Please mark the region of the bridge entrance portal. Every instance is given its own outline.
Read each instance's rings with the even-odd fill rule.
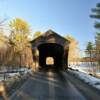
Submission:
[[[60,45],[55,43],[43,43],[45,44],[41,44],[38,46],[39,54],[39,66],[42,68],[48,68],[61,69],[63,65],[63,59],[64,51],[63,46]]]

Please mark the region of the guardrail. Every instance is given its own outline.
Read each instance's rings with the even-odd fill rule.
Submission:
[[[17,74],[17,73],[22,74],[29,71],[27,70],[29,69],[11,69],[9,70],[4,70],[0,71],[0,79],[1,77],[0,81],[5,80],[5,79],[10,77],[14,75],[10,75],[14,73]]]

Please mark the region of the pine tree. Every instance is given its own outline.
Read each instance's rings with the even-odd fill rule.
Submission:
[[[87,46],[86,47],[86,53],[89,58],[90,58],[91,66],[92,64],[92,58],[94,47],[93,48],[93,43],[92,42],[88,42]]]
[[[95,19],[96,20],[94,24],[94,26],[97,30],[95,38],[96,50],[96,58],[99,64],[100,64],[100,3],[97,3],[96,7],[94,8],[92,8],[92,15],[91,13],[90,17]]]

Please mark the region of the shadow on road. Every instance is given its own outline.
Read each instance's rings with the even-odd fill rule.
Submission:
[[[50,67],[43,68],[40,70],[39,71],[38,73],[37,71],[37,76],[41,77],[41,79],[46,78],[50,79],[51,78],[53,79],[51,80],[49,81],[54,82],[52,80],[57,81],[59,83],[60,82],[64,87],[67,82],[66,77],[64,75],[64,71],[60,69],[56,69],[56,68],[52,66],[48,66]],[[42,76],[41,74],[42,72]],[[34,75],[36,75],[35,73]],[[40,73],[39,74],[39,72],[40,72]]]

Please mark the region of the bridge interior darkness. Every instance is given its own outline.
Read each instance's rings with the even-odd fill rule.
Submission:
[[[63,59],[64,51],[63,46],[60,45],[55,43],[44,43],[46,44],[42,44],[38,46],[39,54],[39,66],[42,68],[48,68],[61,69],[63,65]],[[54,63],[52,64],[46,64],[46,58],[49,57],[53,58]]]

